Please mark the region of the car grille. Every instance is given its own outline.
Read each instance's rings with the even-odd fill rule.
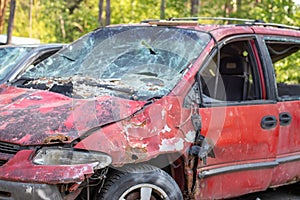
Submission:
[[[12,144],[8,143],[0,142],[0,166],[4,165],[9,159],[10,158],[18,152],[21,148],[19,145]]]

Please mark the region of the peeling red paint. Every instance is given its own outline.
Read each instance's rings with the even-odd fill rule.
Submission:
[[[129,163],[145,161],[155,157],[163,153],[173,152],[175,151],[184,153],[190,144],[185,142],[185,135],[180,131],[178,127],[182,121],[180,112],[181,108],[180,102],[177,97],[168,97],[155,102],[133,116],[122,121],[102,128],[94,133],[94,134],[78,143],[75,147],[78,148],[106,152],[112,156],[114,165],[124,165],[125,163]]]
[[[83,135],[87,131],[93,127],[100,126],[123,119],[131,115],[135,112],[141,109],[145,102],[140,102],[127,100],[115,97],[103,96],[93,99],[75,99],[69,98],[63,95],[46,91],[32,90],[24,89],[2,85],[0,91],[0,119],[1,123],[0,128],[1,133],[0,140],[23,145],[28,145],[43,144],[48,137],[55,137],[63,133],[68,139],[63,142],[69,142]]]

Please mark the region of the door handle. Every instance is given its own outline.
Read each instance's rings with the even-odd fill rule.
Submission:
[[[277,120],[275,116],[264,116],[261,121],[261,127],[264,129],[271,129],[275,127],[276,127],[277,123]]]
[[[279,116],[280,125],[283,126],[289,125],[291,123],[292,119],[292,118],[291,114],[287,112],[282,112],[284,113],[280,113]]]

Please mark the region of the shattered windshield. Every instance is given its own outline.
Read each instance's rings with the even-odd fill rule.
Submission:
[[[0,48],[0,80],[4,79],[6,76],[26,54],[34,48],[35,47],[19,47],[15,46],[17,47],[6,47]]]
[[[164,27],[121,26],[123,27],[110,27],[99,29],[84,36],[63,50],[45,60],[25,73],[22,77],[27,82],[22,82],[22,87],[28,87],[48,90],[63,93],[74,98],[88,98],[103,95],[112,95],[130,99],[135,99],[143,100],[156,97],[161,97],[169,93],[181,78],[183,72],[189,65],[193,63],[206,46],[210,38],[209,34],[193,30]]]

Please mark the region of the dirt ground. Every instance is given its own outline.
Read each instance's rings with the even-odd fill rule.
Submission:
[[[246,195],[236,198],[230,199],[233,200],[300,200],[300,183],[296,183],[296,184],[289,185],[280,187],[275,189],[268,189],[267,191],[250,194]]]

